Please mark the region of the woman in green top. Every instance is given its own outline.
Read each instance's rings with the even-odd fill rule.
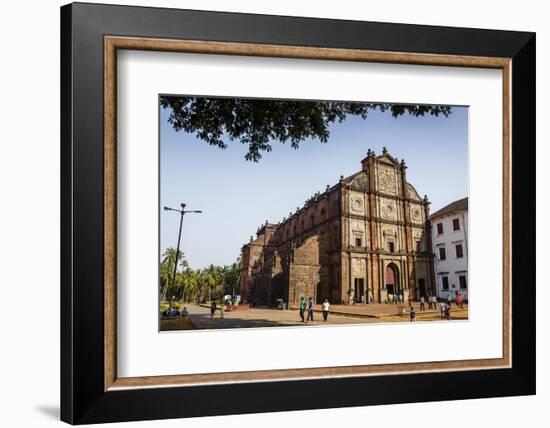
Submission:
[[[299,305],[300,311],[300,315],[302,322],[305,322],[304,311],[305,313],[306,303],[304,297],[301,297],[300,306]]]

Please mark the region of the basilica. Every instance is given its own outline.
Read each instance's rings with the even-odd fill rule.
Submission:
[[[280,298],[293,307],[302,299],[312,297],[316,304],[328,299],[331,304],[371,303],[384,303],[397,296],[406,300],[431,295],[435,292],[431,231],[429,220],[429,202],[427,196],[421,197],[413,186],[407,180],[405,161],[396,159],[385,149],[379,156],[369,149],[358,172],[346,178],[341,176],[337,183],[316,194],[278,223],[265,223],[242,249],[242,269],[240,277],[240,298],[256,305],[274,306]]]

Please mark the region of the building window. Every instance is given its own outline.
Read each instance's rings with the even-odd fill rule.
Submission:
[[[442,279],[442,289],[445,290],[449,290],[448,276],[444,276],[440,279]]]
[[[463,249],[462,244],[457,244],[455,248],[456,250],[456,257],[458,258],[462,258],[463,256]]]
[[[439,250],[439,259],[441,260],[445,260],[446,258],[446,254],[445,247],[440,247]]]
[[[453,219],[453,231],[457,231],[460,230],[460,226],[459,219]]]
[[[417,240],[416,243],[416,250],[417,252],[421,252],[422,250],[422,242],[421,240]]]
[[[355,240],[355,246],[357,247],[361,247],[362,245],[362,239],[360,237],[356,237]]]
[[[466,277],[465,275],[459,275],[459,285],[460,289],[465,289],[467,288],[467,284]]]
[[[437,233],[438,235],[442,235],[443,233],[443,223],[437,223]]]
[[[388,250],[391,254],[392,253],[395,251],[395,245],[393,240],[388,240]]]

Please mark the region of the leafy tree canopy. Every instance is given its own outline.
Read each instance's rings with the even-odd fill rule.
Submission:
[[[301,101],[199,97],[162,96],[160,100],[161,106],[171,110],[168,121],[176,131],[184,131],[190,133],[209,144],[223,149],[227,147],[224,136],[231,141],[238,140],[243,144],[249,145],[245,160],[257,162],[262,158],[262,152],[272,151],[271,141],[277,140],[283,143],[290,141],[292,147],[297,149],[302,141],[308,138],[316,138],[325,144],[330,136],[329,125],[336,122],[341,123],[349,116],[358,116],[366,120],[369,111],[378,110],[383,112],[389,110],[394,118],[407,114],[414,117],[429,115],[447,117],[451,112],[451,106],[345,102],[331,101]]]
[[[175,283],[173,283],[173,274],[174,264],[176,260],[176,250],[173,248],[167,248],[162,255],[160,266],[160,286],[161,300],[171,302],[175,299],[179,301],[201,301],[215,299],[221,299],[224,294],[232,294],[238,291],[239,285],[240,274],[242,263],[240,256],[235,262],[229,265],[221,266],[212,264],[202,269],[195,269],[191,268],[182,251],[178,252],[178,269],[176,274]]]

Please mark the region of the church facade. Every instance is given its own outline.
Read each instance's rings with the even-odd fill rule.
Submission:
[[[293,306],[298,304],[301,298],[312,298],[318,304],[326,298],[333,304],[349,304],[354,302],[383,303],[396,294],[405,299],[431,295],[435,292],[431,232],[429,221],[429,202],[427,197],[420,197],[415,188],[407,181],[405,160],[398,161],[384,149],[378,157],[371,149],[361,163],[361,170],[345,179],[342,175],[339,182],[314,195],[278,224],[266,222],[242,249],[242,269],[240,277],[240,289],[241,299],[260,305],[274,305],[279,298]]]

